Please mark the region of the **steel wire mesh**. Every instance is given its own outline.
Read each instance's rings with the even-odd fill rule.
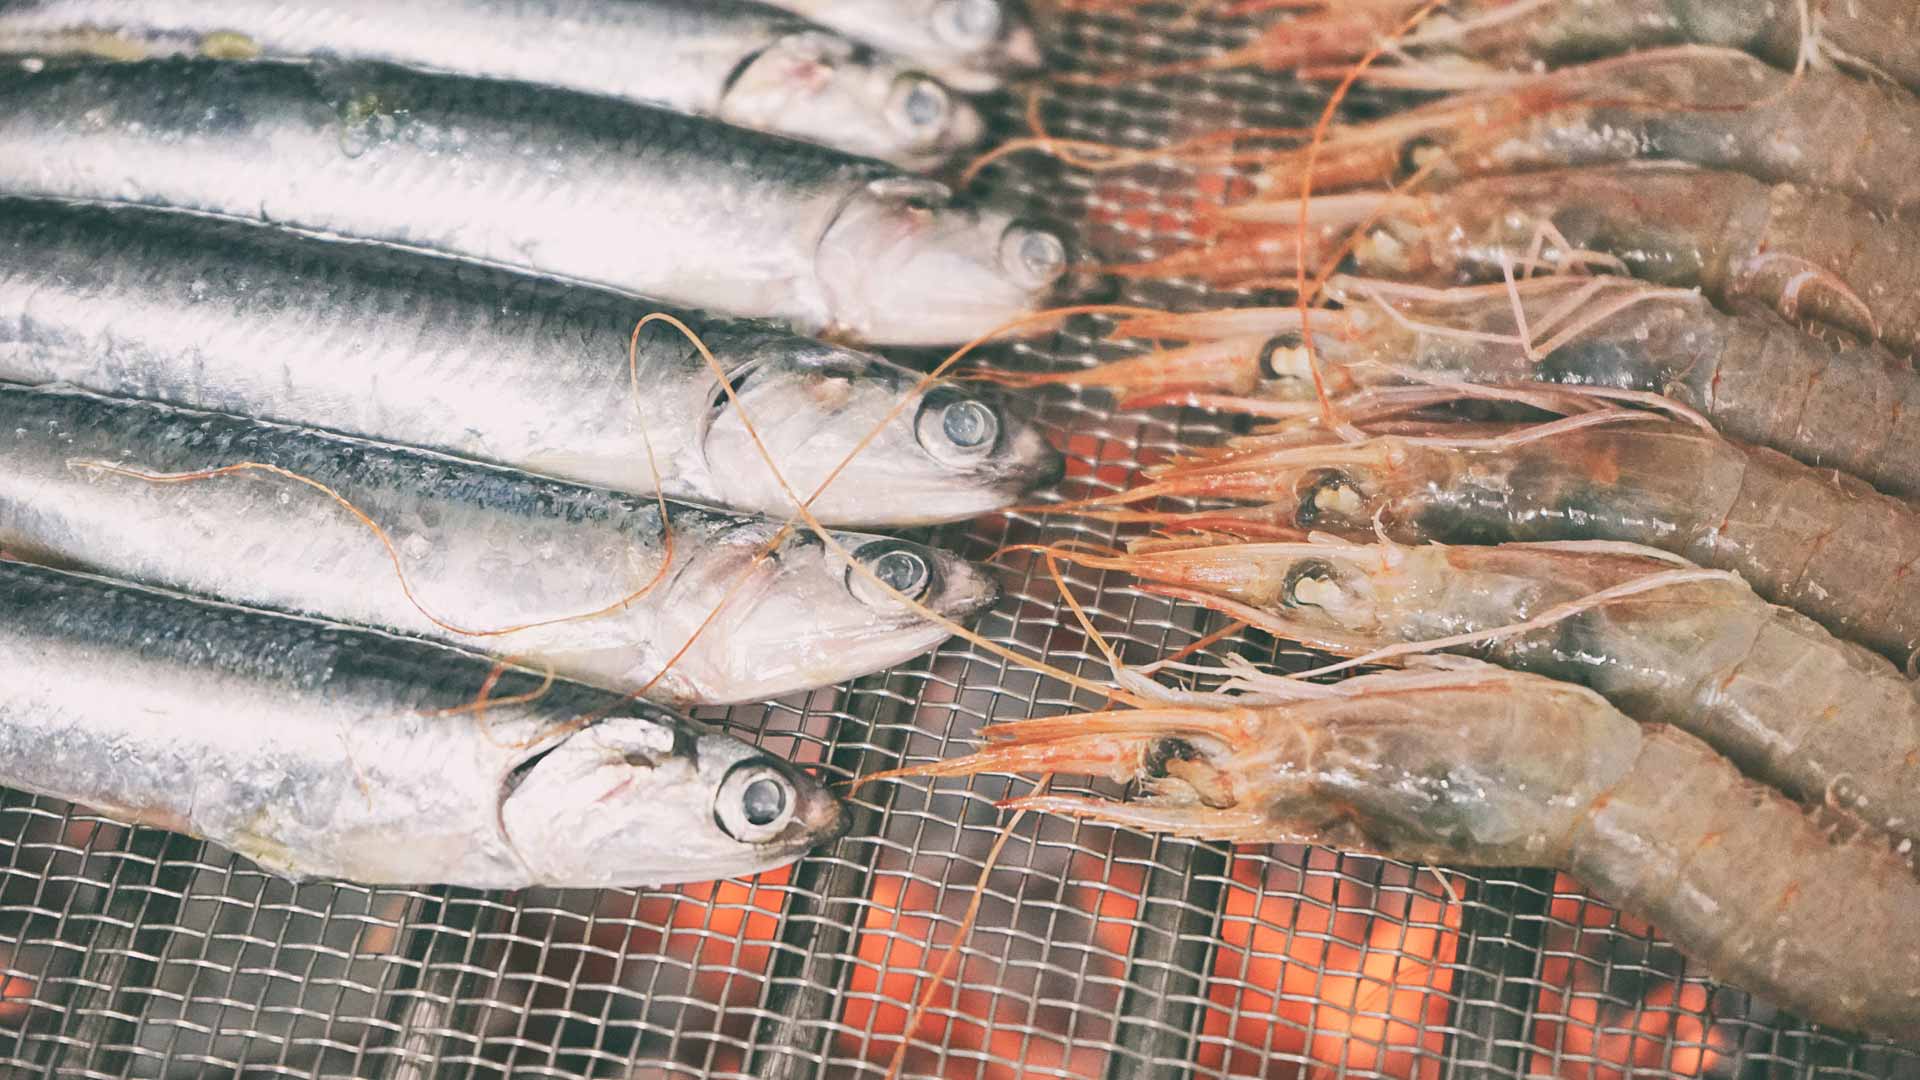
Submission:
[[[982,907],[953,972],[908,1040],[904,1076],[1725,1076],[1920,1077],[1920,1054],[1817,1030],[1703,978],[1652,932],[1551,873],[1436,874],[1396,862],[1295,847],[1235,849],[1049,818],[1023,818],[990,873],[986,857],[1006,822],[995,801],[1031,789],[1031,779],[988,776],[965,782],[873,784],[848,797],[859,815],[853,834],[791,868],[755,879],[649,891],[483,893],[282,882],[217,849],[22,795],[0,802],[0,1066],[9,1077],[454,1077],[885,1076],[911,1007],[957,934],[976,887]],[[708,717],[839,780],[965,751],[982,724],[1100,706],[1091,696],[955,641],[915,664],[835,690]],[[1266,74],[1232,71],[1121,87],[1059,86],[1036,110],[1050,134],[1145,148],[1222,129],[1301,125],[1319,109],[1320,91]],[[1103,261],[1143,258],[1192,238],[1191,192],[1232,177],[1155,163],[1096,171],[1025,153],[988,168],[981,186],[1082,226],[1086,249]],[[1037,393],[1041,418],[1073,460],[1065,496],[1118,488],[1153,458],[1227,433],[1220,421],[1176,411],[1115,415],[1100,395]],[[1171,6],[1140,18],[1050,17],[1047,37],[1061,70],[1124,70],[1208,54],[1247,40],[1256,24],[1192,20]],[[1006,561],[1007,602],[979,626],[986,636],[1094,681],[1107,666],[1036,559]],[[1199,640],[1214,624],[1103,571],[1062,566],[1065,583],[1127,663],[1144,663]],[[976,559],[1016,544],[1121,540],[1121,528],[1060,513],[1014,513],[943,531],[935,538]],[[1027,368],[1084,365],[1117,355],[1098,317],[991,356]],[[1115,300],[1180,308],[1242,301],[1178,282],[1129,285]],[[1289,667],[1310,657],[1240,633],[1220,644]],[[1024,131],[1024,109],[1004,101],[1001,133]],[[1121,791],[1062,777],[1058,790]],[[1356,114],[1387,104],[1358,95]]]

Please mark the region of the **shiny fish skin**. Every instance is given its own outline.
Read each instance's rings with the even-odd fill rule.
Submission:
[[[541,478],[423,451],[233,417],[76,392],[0,386],[0,548],[27,557],[247,605],[290,611],[466,645],[582,681],[678,704],[750,702],[825,686],[903,662],[944,641],[949,632],[872,587],[803,529],[784,540],[764,563],[753,562],[779,531],[779,523],[668,503],[669,538],[655,501]],[[967,620],[995,602],[999,588],[983,571],[951,555],[895,539],[840,532],[834,538],[868,566],[949,619]],[[97,462],[149,475],[190,475],[248,462],[274,466],[327,486],[386,530],[418,607],[408,599],[386,549],[369,529],[324,494],[279,475],[257,472],[162,485],[90,467]],[[469,637],[435,621],[483,632],[569,618],[504,636]],[[659,585],[618,610],[583,619],[650,585]],[[694,644],[661,676],[662,667],[690,640]],[[659,576],[671,542],[672,567]]]
[[[1034,309],[1066,268],[1066,248],[1053,234],[1016,223],[1004,212],[954,202],[945,188],[874,161],[680,114],[556,90],[424,74],[371,64],[303,65],[164,60],[0,75],[0,192],[186,210],[431,251],[730,314],[778,318],[803,329],[877,343],[944,345],[970,339]]]
[[[844,811],[824,789],[783,761],[651,705],[562,681],[527,703],[504,700],[539,688],[539,675],[509,668],[492,690],[497,702],[479,716],[469,706],[496,665],[473,654],[382,633],[259,612],[17,563],[0,564],[0,783],[76,802],[118,817],[207,838],[287,876],[343,878],[369,884],[449,884],[482,888],[642,886],[751,874],[784,865],[844,830]]]
[[[527,82],[642,103],[817,142],[913,168],[929,167],[981,137],[985,124],[969,103],[896,61],[777,9],[741,0],[539,0],[420,0],[399,4],[376,0],[160,0],[134,4],[105,0],[17,0],[0,4],[0,52],[31,56],[89,56],[120,60],[203,55],[223,60],[271,58],[381,61],[433,71]]]
[[[980,93],[998,88],[1009,74],[1037,70],[1043,57],[1031,27],[1002,0],[767,0],[771,4],[923,64],[927,70],[957,88]]]
[[[669,497],[787,516],[792,506],[747,438],[739,413],[697,351],[667,325],[651,325],[639,338],[637,396],[630,387],[626,353],[634,323],[656,306],[465,264],[363,245],[315,243],[272,230],[179,215],[0,201],[0,381],[69,383],[107,394],[150,398],[402,442],[646,495],[655,489],[648,444]],[[1059,472],[1060,458],[1033,427],[958,383],[938,383],[902,410],[812,506],[823,522],[839,525],[893,526],[961,518],[1004,508]],[[805,496],[908,395],[921,376],[872,355],[815,342],[763,324],[686,316],[716,355],[787,479]],[[957,445],[947,432],[993,429],[979,447]]]

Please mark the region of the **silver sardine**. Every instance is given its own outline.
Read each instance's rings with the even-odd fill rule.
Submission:
[[[128,60],[173,56],[205,56],[226,60],[327,58],[377,61],[454,74],[510,80],[629,100],[824,144],[913,168],[929,167],[981,138],[985,124],[969,103],[900,61],[776,8],[741,0],[363,0],[13,0],[0,5],[0,53],[37,57],[83,56]]]
[[[584,487],[419,450],[234,417],[66,390],[0,386],[0,547],[16,555],[231,601],[414,634],[474,647],[570,678],[678,704],[750,702],[825,686],[901,663],[950,635],[856,572],[804,528],[779,541],[777,523],[669,503]],[[835,532],[834,539],[880,579],[950,620],[967,620],[995,602],[999,588],[982,570],[952,555],[893,538]],[[380,526],[389,543],[324,492],[289,478],[287,472],[325,487]],[[244,465],[240,471],[169,484],[143,479],[205,474]]]
[[[768,0],[773,4],[912,60],[958,89],[979,92],[998,88],[1007,76],[1034,71],[1041,65],[1042,55],[1035,35],[1025,19],[1004,0]]]
[[[876,343],[943,344],[967,340],[1036,309],[1066,268],[1065,246],[1053,233],[1018,223],[1006,213],[955,201],[944,187],[872,160],[673,112],[550,89],[414,72],[383,65],[160,61],[12,70],[0,77],[0,193],[190,210],[452,255],[736,315],[779,318],[798,328]]]
[[[844,829],[844,810],[819,784],[775,757],[649,704],[563,680],[545,688],[536,673],[508,668],[491,687],[492,705],[472,708],[496,665],[486,658],[410,638],[239,608],[19,563],[0,564],[0,784],[85,805],[115,817],[206,838],[285,876],[344,878],[368,884],[448,884],[483,888],[644,886],[753,874],[787,864]]]
[[[599,292],[372,246],[316,243],[268,229],[134,209],[100,210],[0,199],[0,381],[69,383],[107,394],[140,397],[365,435],[646,495],[657,488],[688,501],[787,516],[792,506],[749,438],[741,413],[698,351],[668,325],[653,323],[638,338],[637,381],[629,376],[628,347],[634,324],[654,306]],[[1033,427],[1010,413],[1000,400],[946,381],[912,397],[921,375],[868,354],[814,341],[761,323],[688,316],[717,358],[785,477],[802,497],[815,490],[864,438],[875,436],[812,506],[821,520],[837,525],[890,526],[959,519],[1004,508],[1060,474],[1060,458]]]

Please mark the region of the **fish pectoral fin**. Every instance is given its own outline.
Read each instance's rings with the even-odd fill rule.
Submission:
[[[308,880],[309,875],[298,869],[290,849],[277,840],[244,831],[225,839],[224,845],[275,875],[296,882]]]

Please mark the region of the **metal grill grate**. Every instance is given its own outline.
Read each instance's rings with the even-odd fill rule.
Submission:
[[[858,792],[854,833],[789,870],[754,880],[649,892],[484,894],[283,883],[206,846],[17,795],[0,802],[0,1059],[8,1076],[271,1077],[881,1077],[899,1044],[908,1006],[953,939],[1004,819],[992,804],[1029,781],[985,776],[970,783],[873,785]],[[1551,873],[1448,875],[1457,905],[1431,872],[1384,860],[1289,847],[1242,850],[1028,817],[985,879],[980,916],[952,980],[912,1036],[907,1077],[1386,1076],[1920,1076],[1920,1055],[1820,1032],[1692,974],[1676,951]],[[981,724],[1101,704],[956,642],[918,664],[832,692],[714,717],[836,779],[965,750]],[[1273,78],[1239,71],[1128,89],[1062,88],[1040,110],[1053,134],[1146,147],[1224,127],[1297,125],[1318,107],[1316,94]],[[984,185],[1087,225],[1087,244],[1101,259],[1138,258],[1183,238],[1182,193],[1219,180],[1160,167],[1088,173],[1025,154],[987,171]],[[1067,495],[1120,485],[1145,461],[1224,431],[1185,413],[1112,416],[1097,396],[1043,394],[1042,416],[1074,459]],[[1066,67],[1122,69],[1207,53],[1246,39],[1250,26],[1194,25],[1170,10],[1150,32],[1144,22],[1063,17],[1050,28],[1055,57]],[[989,636],[1097,680],[1107,671],[1041,568],[1012,561],[1007,603],[980,628]],[[1197,640],[1211,625],[1106,573],[1074,569],[1065,576],[1101,631],[1137,664]],[[976,559],[1012,543],[1119,539],[1115,528],[1053,515],[1009,515],[937,537]],[[1023,365],[1087,364],[1110,354],[1097,318],[998,358]],[[1174,283],[1130,288],[1120,299],[1173,307],[1232,301]],[[1287,664],[1307,658],[1245,636],[1225,643]],[[1007,104],[1003,132],[1024,123]]]

